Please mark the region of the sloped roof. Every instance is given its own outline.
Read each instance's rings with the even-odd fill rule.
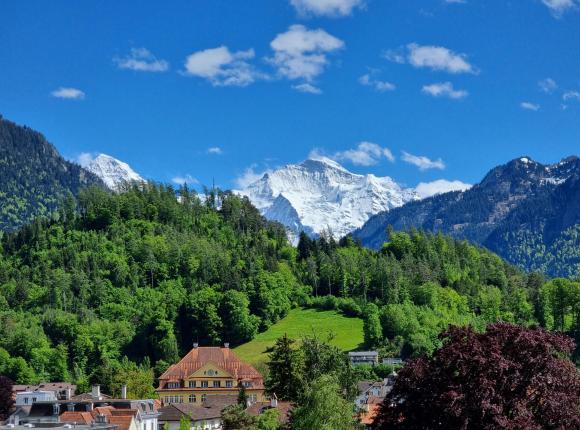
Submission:
[[[207,364],[211,362],[231,374],[237,379],[262,379],[262,375],[254,368],[250,365],[241,361],[230,348],[210,347],[198,347],[192,349],[182,360],[168,368],[159,378],[159,380],[173,380],[178,381],[186,378]]]
[[[45,382],[41,382],[40,384],[20,385],[12,385],[13,392],[36,391],[63,391],[70,388],[74,392],[76,389],[76,385],[65,382],[53,382],[49,383]]]
[[[128,430],[130,427],[131,423],[133,419],[133,416],[129,415],[130,416],[117,416],[113,415],[109,417],[108,416],[108,421],[110,424],[114,424],[118,426],[118,430]]]

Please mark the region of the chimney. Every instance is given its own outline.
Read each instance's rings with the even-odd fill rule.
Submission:
[[[65,390],[65,398],[66,400],[70,400],[72,396],[72,390],[70,387]]]
[[[197,344],[199,343],[195,342],[193,344],[193,348],[196,349],[197,349],[199,345]]]
[[[229,343],[227,342],[224,343],[224,348],[228,349],[229,347]]]
[[[127,399],[127,385],[125,384],[124,383],[121,387],[121,399]]]
[[[277,408],[278,404],[278,400],[276,394],[273,394],[272,398],[270,400],[270,404],[271,408]]]
[[[99,400],[101,399],[100,386],[101,385],[96,384],[92,386],[91,394],[93,398]]]

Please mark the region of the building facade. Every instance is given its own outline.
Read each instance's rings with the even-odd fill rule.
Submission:
[[[227,343],[224,347],[200,347],[194,343],[194,348],[178,363],[171,366],[159,379],[159,386],[156,391],[164,405],[189,403],[195,405],[201,405],[211,396],[237,395],[239,390],[238,385],[244,385],[249,402],[265,402],[263,376],[250,365],[241,361],[230,348]]]

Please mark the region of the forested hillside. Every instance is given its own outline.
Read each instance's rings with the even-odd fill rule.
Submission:
[[[348,237],[339,243],[323,237],[315,242],[303,234],[297,249],[289,246],[283,226],[265,220],[247,199],[227,193],[212,193],[202,202],[195,194],[183,188],[177,195],[171,187],[144,183],[117,195],[93,187],[82,191],[77,202],[69,199],[51,220],[38,221],[2,238],[0,260],[0,372],[19,382],[46,380],[71,380],[87,389],[89,382],[99,382],[107,392],[116,393],[122,383],[129,382],[130,395],[150,396],[154,378],[196,342],[206,346],[228,341],[234,346],[245,342],[287,314],[292,307],[299,306],[340,310],[344,315],[363,316],[366,345],[394,355],[413,356],[432,352],[439,342],[437,335],[451,323],[482,326],[499,319],[526,324],[540,323],[550,328],[570,330],[578,325],[580,284],[562,280],[545,283],[540,275],[526,275],[488,251],[448,237],[415,232],[391,234],[391,240],[380,252],[364,249]]]
[[[49,215],[66,196],[70,193],[77,195],[80,189],[89,185],[103,185],[98,177],[61,157],[55,147],[46,140],[43,135],[27,127],[22,127],[4,119],[0,116],[0,231],[7,231],[12,230],[31,221],[34,217]]]
[[[529,271],[539,271],[550,276],[580,277],[580,158],[569,157],[554,165],[543,165],[523,156],[491,170],[481,182],[468,191],[447,193],[403,206],[373,217],[360,229],[353,234],[367,246],[378,249],[386,239],[386,232],[389,225],[398,230],[407,230],[413,227],[427,231],[440,232],[483,245],[512,263]]]

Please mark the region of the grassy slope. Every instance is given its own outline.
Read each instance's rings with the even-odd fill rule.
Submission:
[[[334,333],[334,338],[331,343],[345,351],[356,349],[363,341],[363,321],[358,318],[348,318],[334,311],[321,311],[313,309],[292,309],[287,316],[264,332],[259,334],[251,341],[236,348],[235,352],[241,359],[259,368],[263,367],[263,363],[267,360],[267,355],[263,353],[268,347],[273,345],[276,339],[287,333],[289,337],[296,339],[314,333],[323,339],[330,333]]]

